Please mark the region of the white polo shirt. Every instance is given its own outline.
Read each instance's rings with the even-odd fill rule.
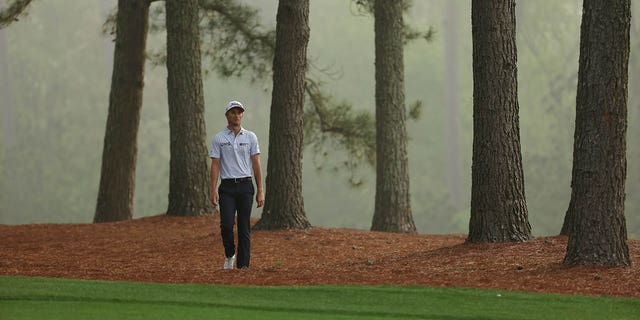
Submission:
[[[257,136],[252,132],[241,127],[237,136],[228,128],[227,128],[215,135],[212,144],[210,151],[210,158],[220,158],[220,179],[226,179],[252,177],[253,175],[251,156],[255,155],[260,153]]]

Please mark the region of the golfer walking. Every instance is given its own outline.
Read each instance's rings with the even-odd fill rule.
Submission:
[[[254,193],[258,208],[264,205],[264,195],[262,181],[262,174],[259,156],[260,152],[257,136],[252,132],[241,127],[241,123],[245,109],[242,103],[235,101],[230,101],[225,108],[225,114],[228,124],[226,128],[214,136],[210,152],[211,162],[211,198],[214,205],[219,205],[221,234],[225,253],[224,269],[233,269],[236,262],[239,269],[248,268],[250,264],[250,219]],[[234,238],[234,226],[237,214],[238,245],[237,252]],[[255,176],[257,192],[254,188],[252,176]],[[220,176],[221,182],[218,189],[218,176]]]

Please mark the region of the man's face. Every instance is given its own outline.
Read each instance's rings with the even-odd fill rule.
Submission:
[[[243,115],[243,110],[239,108],[233,108],[228,111],[227,111],[225,115],[227,119],[229,125],[240,125]]]

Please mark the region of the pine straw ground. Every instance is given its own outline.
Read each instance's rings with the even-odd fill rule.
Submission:
[[[98,224],[53,224],[9,226],[0,224],[0,276],[34,276],[175,283],[197,283],[243,285],[389,284],[406,285],[471,287],[576,294],[640,297],[640,240],[630,240],[629,244],[634,266],[630,268],[563,267],[560,263],[565,253],[566,237],[543,237],[527,243],[465,244],[465,235],[392,234],[348,229],[314,228],[302,231],[252,231],[252,262],[250,270],[222,270],[223,254],[217,215],[188,218],[164,216],[148,217],[125,222]]]

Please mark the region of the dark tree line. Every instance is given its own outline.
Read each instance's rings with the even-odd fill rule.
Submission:
[[[624,211],[624,191],[626,175],[626,145],[630,8],[630,0],[616,0],[606,3],[595,0],[584,0],[581,33],[571,198],[562,233],[570,235],[564,264],[627,266],[631,264],[627,245]],[[517,51],[515,39],[515,0],[472,0],[474,128],[471,213],[468,242],[528,241],[531,237],[531,227],[528,220],[520,144],[517,86]],[[279,4],[275,42],[273,49],[273,86],[270,131],[272,157],[282,157],[268,164],[267,185],[267,201],[261,224],[264,228],[308,228],[301,192],[301,157],[304,121],[303,95],[315,86],[305,76],[307,70],[306,49],[309,38],[308,1],[281,0]],[[404,89],[403,45],[408,37],[403,30],[402,12],[408,3],[394,0],[357,1],[374,14],[376,62],[376,206],[371,229],[398,232],[415,232],[409,199],[407,140]],[[199,182],[208,177],[204,147],[204,130],[197,1],[166,0],[168,85],[171,122],[172,166],[169,214],[192,215],[210,212],[208,184]],[[131,173],[135,171],[135,137],[141,99],[143,67],[139,61],[146,37],[145,11],[149,1],[119,1],[118,27],[127,29],[117,31],[112,92],[109,115],[105,139],[105,154],[129,153],[119,165],[114,157],[103,155],[103,169],[127,186],[120,191],[119,211],[126,213],[116,219],[131,219],[127,206],[133,191]],[[10,9],[1,11],[0,27],[7,24],[6,17],[16,18],[31,1],[15,1]],[[124,137],[112,136],[112,127],[126,125],[125,135],[134,142],[122,145],[124,151],[111,151]],[[226,8],[222,2],[210,0],[199,3],[222,8]],[[313,103],[320,105],[325,96],[309,94]],[[127,17],[143,18],[131,25],[119,21]],[[127,62],[137,67],[128,75],[122,69]],[[131,57],[118,57],[122,49],[130,50]],[[265,36],[257,41],[267,45],[270,38]],[[138,39],[136,44],[127,43],[128,39]],[[282,156],[282,150],[294,151]],[[123,96],[127,102],[116,103]]]
[[[595,0],[584,0],[581,31],[572,179],[572,193],[562,233],[570,235],[564,265],[582,265],[630,266],[631,262],[627,245],[624,205],[626,170],[626,143],[630,14],[630,0],[618,0],[608,3]],[[474,130],[471,216],[468,241],[525,241],[531,238],[525,200],[518,125],[517,74],[515,35],[515,0],[495,0],[489,1],[473,0],[472,5],[474,92]]]
[[[167,84],[170,122],[170,160],[169,203],[167,211],[169,215],[189,216],[215,212],[209,196],[208,170],[203,90],[202,86],[198,7],[197,0],[177,1],[167,0],[166,4],[167,56],[166,63],[168,74]],[[114,67],[103,155],[100,185],[94,221],[99,222],[117,221],[131,219],[133,215],[133,196],[135,188],[135,172],[137,152],[137,138],[144,83],[144,68],[150,4],[148,0],[125,1],[119,0],[116,21],[116,43],[114,51]]]

